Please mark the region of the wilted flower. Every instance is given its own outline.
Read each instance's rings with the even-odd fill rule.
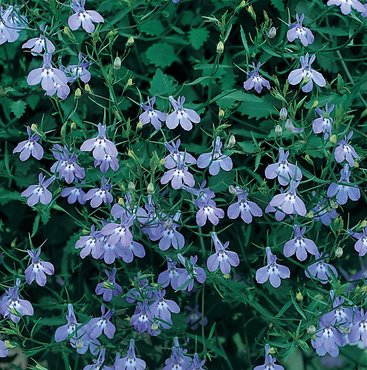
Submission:
[[[103,295],[103,300],[107,302],[110,302],[114,296],[118,296],[118,295],[122,294],[122,288],[116,281],[116,268],[114,268],[110,271],[105,269],[105,273],[107,277],[107,280],[97,284],[96,288],[95,289],[95,293],[98,295]]]
[[[109,192],[112,186],[109,184],[109,180],[106,180],[105,177],[102,177],[101,182],[101,187],[99,188],[95,188],[88,191],[84,198],[85,202],[86,201],[90,200],[90,204],[92,208],[98,208],[102,203],[107,204],[108,204],[112,203],[113,199],[112,195]]]
[[[357,241],[354,245],[354,249],[358,252],[361,257],[365,256],[367,252],[367,227],[365,227],[362,233],[360,232],[354,232],[351,234]]]
[[[143,360],[136,357],[135,350],[135,341],[131,338],[128,351],[126,356],[115,361],[114,369],[117,370],[123,369],[130,370],[143,370],[146,368],[146,364]]]
[[[31,284],[35,279],[38,286],[45,286],[47,279],[46,275],[54,275],[54,267],[52,263],[44,261],[40,259],[41,247],[36,250],[27,250],[28,255],[31,257],[31,264],[26,268],[25,273],[26,283]]]
[[[323,133],[323,139],[326,140],[330,137],[332,130],[333,118],[329,116],[334,109],[334,105],[333,103],[330,107],[326,103],[324,111],[319,108],[314,109],[319,116],[319,118],[316,118],[313,122],[313,131],[316,135],[317,134]]]
[[[139,117],[139,121],[144,125],[148,123],[151,123],[156,130],[158,130],[162,127],[162,123],[166,120],[167,115],[164,113],[154,108],[155,100],[156,102],[156,97],[154,96],[151,98],[147,97],[147,101],[146,103],[142,103],[141,106],[144,110],[144,111]]]
[[[215,272],[219,267],[223,274],[229,274],[231,270],[231,266],[236,268],[240,262],[239,257],[237,253],[232,251],[228,251],[227,249],[229,245],[229,240],[223,244],[222,243],[215,232],[212,232],[211,236],[213,241],[216,252],[212,255],[208,257],[207,262],[207,267],[210,272]]]
[[[280,365],[276,364],[276,359],[272,357],[272,356],[270,353],[270,346],[267,344],[265,347],[265,363],[262,365],[257,366],[253,369],[256,370],[284,370],[284,367]]]
[[[179,268],[178,271],[179,274],[178,279],[178,290],[185,290],[190,291],[193,289],[195,279],[198,283],[202,284],[206,281],[206,274],[203,268],[199,267],[196,265],[198,258],[197,256],[192,256],[188,259],[179,254],[178,257],[184,268]]]
[[[339,141],[334,153],[335,159],[338,163],[342,163],[345,159],[352,168],[354,165],[354,161],[359,158],[359,157],[355,150],[349,143],[353,135],[353,131],[350,131],[348,135],[346,135],[344,139]]]
[[[85,202],[84,196],[85,198],[85,193],[82,188],[74,187],[67,187],[62,189],[60,196],[66,198],[69,205],[74,204],[77,202],[82,205],[84,205],[86,201]]]
[[[330,278],[334,277],[335,279],[338,275],[337,270],[336,271],[335,267],[325,262],[325,258],[323,257],[321,253],[316,253],[315,257],[317,261],[310,265],[305,272],[305,275],[309,278],[315,278],[319,279],[322,284],[327,284]]]
[[[353,9],[359,12],[364,12],[364,7],[360,1],[356,0],[328,0],[327,5],[330,6],[334,5],[339,6],[342,13],[342,14],[347,15],[351,13],[352,9]]]
[[[276,263],[277,259],[276,255],[272,254],[270,247],[266,247],[266,251],[267,263],[265,267],[259,268],[256,272],[256,281],[260,284],[264,284],[268,279],[270,283],[274,288],[278,288],[281,284],[281,279],[285,279],[290,277],[290,271],[288,267],[281,265]]]
[[[205,168],[209,167],[209,173],[214,176],[218,174],[221,168],[225,171],[231,171],[233,167],[233,163],[231,158],[227,155],[222,153],[222,143],[219,137],[216,137],[213,141],[213,149],[211,153],[204,153],[200,155],[197,161],[197,166],[200,168]]]
[[[31,129],[28,125],[27,128],[28,140],[22,141],[14,148],[13,153],[13,154],[18,153],[20,153],[19,158],[21,161],[25,161],[32,155],[35,159],[40,160],[41,160],[44,154],[44,151],[42,147],[38,142],[39,138],[40,139],[39,135],[33,133],[33,135]]]
[[[39,202],[45,205],[49,204],[52,199],[52,193],[47,189],[54,180],[54,176],[46,180],[44,176],[40,172],[39,177],[39,185],[31,185],[24,191],[21,194],[22,197],[27,197],[27,203],[29,206],[33,206]]]
[[[34,57],[35,56],[42,54],[44,50],[46,52],[44,53],[53,54],[55,51],[55,47],[51,41],[45,36],[41,34],[41,35],[38,36],[40,37],[32,38],[23,44],[22,47],[24,49],[31,49],[31,53]]]
[[[102,313],[101,317],[94,318],[90,320],[88,324],[88,328],[89,334],[92,339],[98,338],[103,332],[107,338],[112,339],[116,331],[116,327],[110,320],[113,314],[113,310],[106,310],[104,305],[102,303],[101,308],[101,313]]]
[[[313,87],[313,82],[315,82],[317,86],[323,87],[327,84],[322,74],[311,68],[312,63],[315,61],[315,54],[311,55],[310,57],[308,53],[304,56],[300,57],[301,68],[295,70],[291,72],[288,77],[288,80],[291,85],[296,85],[302,82],[303,86],[302,87],[302,91],[306,93],[312,91]]]
[[[185,131],[190,131],[193,127],[192,123],[198,123],[201,121],[200,117],[194,110],[183,107],[185,100],[185,96],[179,96],[177,101],[170,95],[169,99],[174,110],[174,112],[170,113],[166,118],[166,124],[169,129],[175,129],[179,124]]]
[[[247,73],[249,78],[243,83],[243,85],[244,89],[248,91],[254,88],[257,93],[261,93],[264,86],[265,87],[269,90],[270,90],[270,82],[260,75],[259,70],[262,65],[261,63],[252,63],[253,70],[252,71]]]
[[[303,45],[304,46],[306,47],[314,42],[314,36],[310,30],[302,25],[304,18],[304,14],[296,14],[296,22],[292,24],[289,26],[290,28],[287,33],[287,38],[289,42],[293,42],[295,39],[299,39]]]
[[[71,7],[75,14],[71,15],[68,19],[68,24],[71,30],[77,30],[82,26],[84,30],[88,33],[92,33],[95,29],[95,25],[92,23],[103,23],[104,21],[103,17],[97,12],[93,10],[85,10],[85,6],[86,0],[72,0]]]

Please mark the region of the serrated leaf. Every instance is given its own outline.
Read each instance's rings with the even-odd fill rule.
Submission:
[[[284,4],[284,0],[271,0],[272,5],[279,11],[283,12],[285,9]]]
[[[142,32],[149,35],[157,36],[161,35],[164,31],[164,27],[161,21],[157,19],[152,19],[141,24],[140,27],[139,27]]]
[[[162,69],[157,69],[151,81],[149,91],[151,95],[168,96],[173,94],[175,90],[176,85],[176,81],[170,76],[163,73]]]
[[[206,28],[199,28],[195,29],[191,29],[189,33],[189,40],[191,44],[194,49],[199,50],[203,45],[207,39],[209,35],[209,33]]]
[[[269,117],[271,114],[275,112],[271,98],[267,96],[259,97],[253,94],[244,94],[243,102],[238,109],[240,113],[249,117],[250,118],[254,118],[258,119],[265,118]]]
[[[12,103],[10,108],[12,113],[14,114],[17,119],[21,118],[25,112],[27,104],[27,103],[21,100],[19,100]]]
[[[150,63],[154,64],[157,67],[169,67],[173,62],[177,60],[177,57],[175,53],[174,48],[170,45],[166,43],[158,43],[154,45],[153,45],[147,49],[146,54],[147,57]]]

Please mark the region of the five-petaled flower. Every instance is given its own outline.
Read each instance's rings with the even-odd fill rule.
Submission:
[[[289,29],[287,33],[287,38],[289,42],[293,42],[295,39],[299,39],[301,41],[302,45],[306,47],[314,42],[314,36],[309,28],[303,26],[304,14],[296,14],[296,22],[291,24]]]
[[[352,9],[362,13],[365,11],[363,4],[360,1],[356,0],[328,0],[327,5],[330,6],[334,5],[339,6],[342,13],[342,14],[347,15],[351,13]]]
[[[71,6],[74,13],[68,19],[68,24],[71,30],[78,30],[81,26],[88,33],[94,32],[95,28],[94,23],[103,23],[104,21],[103,17],[96,11],[92,10],[85,10],[85,6],[86,0],[72,0]]]
[[[339,141],[334,153],[335,159],[338,163],[341,163],[346,160],[351,167],[355,166],[354,165],[354,161],[359,158],[359,157],[354,148],[349,143],[353,135],[353,131],[350,131],[348,135],[345,136],[345,138]]]
[[[47,279],[46,275],[54,275],[54,267],[52,263],[44,261],[40,259],[41,247],[36,250],[26,250],[31,259],[30,265],[26,268],[25,272],[25,276],[27,284],[31,284],[35,280],[39,286],[45,286]]]
[[[169,114],[166,118],[166,124],[169,129],[175,129],[179,124],[185,131],[190,131],[193,127],[192,123],[199,123],[201,120],[199,115],[192,109],[185,108],[183,107],[185,100],[185,96],[179,96],[177,101],[170,95],[169,99],[174,110],[173,112]]]
[[[140,114],[139,119],[140,122],[144,125],[148,123],[151,123],[153,127],[157,130],[158,130],[162,127],[162,123],[166,120],[167,115],[164,113],[154,108],[155,100],[156,102],[156,97],[154,96],[151,98],[147,97],[147,101],[146,103],[142,103],[141,106],[144,110],[144,112]]]
[[[38,142],[40,138],[40,136],[34,133],[32,133],[31,129],[28,125],[27,128],[28,140],[21,141],[13,150],[13,154],[18,153],[20,153],[19,158],[22,161],[26,161],[31,156],[38,160],[41,160],[44,154],[44,151],[42,147]]]
[[[25,190],[21,194],[22,197],[27,197],[27,203],[29,206],[33,206],[38,203],[46,205],[50,203],[52,199],[52,193],[47,189],[54,180],[56,178],[53,176],[46,180],[44,176],[40,172],[39,177],[39,185],[31,185]]]
[[[269,81],[260,75],[259,70],[262,65],[262,63],[252,63],[253,70],[249,72],[248,73],[248,77],[249,77],[243,84],[244,89],[248,91],[254,88],[256,92],[260,94],[262,91],[263,87],[266,87],[269,91],[270,89],[270,85]]]

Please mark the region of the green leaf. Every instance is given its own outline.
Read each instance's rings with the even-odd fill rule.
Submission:
[[[243,149],[244,152],[248,154],[252,154],[258,151],[258,148],[254,142],[248,141],[244,141],[242,142],[238,142],[239,146]]]
[[[164,74],[162,70],[161,69],[157,69],[151,81],[149,91],[151,95],[167,96],[171,95],[175,92],[176,86],[176,82],[171,76]]]
[[[279,11],[282,12],[285,10],[284,4],[284,0],[271,0],[272,5]]]
[[[21,100],[17,100],[19,101],[15,101],[12,103],[10,108],[12,113],[14,114],[17,119],[21,118],[25,112],[27,104],[27,103]]]
[[[191,29],[189,33],[189,40],[191,44],[194,49],[199,50],[203,45],[207,39],[209,35],[209,33],[206,28],[199,28],[195,29]]]
[[[151,19],[153,20],[149,20],[141,24],[139,28],[143,33],[154,36],[158,36],[162,34],[164,31],[164,27],[161,21],[157,19]]]
[[[149,47],[146,52],[146,55],[150,63],[154,64],[157,67],[169,67],[173,62],[177,60],[177,58],[173,47],[170,45],[166,43],[158,43]]]
[[[240,113],[249,117],[250,118],[254,118],[259,119],[268,117],[272,114],[276,112],[273,106],[273,101],[271,97],[267,96],[259,97],[253,94],[244,94],[243,102],[238,109]]]

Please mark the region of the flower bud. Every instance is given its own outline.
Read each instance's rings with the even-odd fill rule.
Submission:
[[[216,50],[217,54],[222,54],[224,51],[224,43],[221,41],[219,41],[217,45]]]
[[[130,36],[127,41],[126,43],[126,47],[129,47],[133,45],[135,41],[134,38],[135,37]]]
[[[307,333],[310,335],[314,334],[316,331],[316,327],[313,325],[311,325],[307,327]]]
[[[316,100],[315,100],[312,106],[312,109],[316,109],[314,108],[318,107],[319,102]]]
[[[337,135],[333,134],[334,135],[331,135],[329,139],[330,143],[334,144],[334,146],[337,142]]]
[[[223,278],[228,280],[229,278],[230,280],[230,274],[225,274],[224,273]]]
[[[276,349],[274,347],[270,347],[269,352],[269,354],[274,355],[276,353]]]
[[[122,206],[124,205],[124,199],[121,197],[119,197],[118,200],[118,204]]]
[[[138,130],[142,129],[143,125],[144,124],[140,121],[139,120],[136,127]]]
[[[335,250],[335,255],[338,259],[339,258],[343,256],[343,248],[339,247]]]
[[[306,215],[307,218],[312,219],[314,218],[314,213],[311,209]]]
[[[131,192],[135,191],[135,184],[134,183],[130,181],[128,184],[128,190]]]
[[[359,162],[355,161],[354,162],[354,166],[352,167],[356,168],[359,168]]]
[[[279,117],[282,121],[283,120],[287,119],[288,115],[288,112],[286,108],[285,107],[281,108],[281,109],[279,113]]]
[[[239,9],[243,8],[247,6],[247,0],[242,0],[238,7]]]
[[[133,79],[131,78],[129,78],[127,82],[126,86],[129,87],[133,85]]]
[[[73,36],[69,28],[70,27],[65,26],[63,30],[63,32],[66,36],[70,37],[74,37]]]
[[[71,129],[73,129],[77,128],[77,125],[73,120],[70,125]]]
[[[362,221],[360,225],[360,227],[365,228],[367,225],[367,220],[366,219]]]
[[[37,132],[38,128],[37,124],[33,123],[32,125],[31,123],[31,131],[33,132]]]
[[[218,113],[219,120],[220,119],[222,119],[225,115],[225,111],[221,109],[220,109]]]
[[[296,299],[298,302],[302,302],[303,300],[303,294],[301,292],[297,292],[296,295]]]
[[[77,88],[75,91],[74,96],[76,99],[80,98],[82,94],[82,92],[80,88]]]
[[[230,185],[228,189],[229,193],[233,195],[236,195],[237,194],[235,186],[231,185]]]
[[[230,148],[234,147],[236,143],[236,139],[234,135],[231,135],[228,142],[228,146],[226,147]]]
[[[279,137],[282,136],[282,132],[283,130],[282,128],[278,123],[275,127],[275,135]]]
[[[115,70],[119,70],[121,68],[122,62],[120,57],[119,56],[115,56],[117,57],[115,58],[113,63],[113,67]]]
[[[273,28],[272,26],[268,32],[268,36],[271,40],[272,39],[276,36],[277,32],[277,30],[273,25]]]
[[[159,328],[158,324],[155,322],[153,322],[151,326],[151,329],[154,330],[158,330]]]
[[[92,93],[92,90],[89,84],[87,84],[89,83],[85,84],[84,89],[87,93]]]
[[[255,20],[256,20],[256,14],[252,6],[253,5],[249,5],[247,8],[247,10],[251,17]]]
[[[147,187],[147,190],[148,194],[153,194],[155,190],[154,185],[153,183],[149,183]]]

